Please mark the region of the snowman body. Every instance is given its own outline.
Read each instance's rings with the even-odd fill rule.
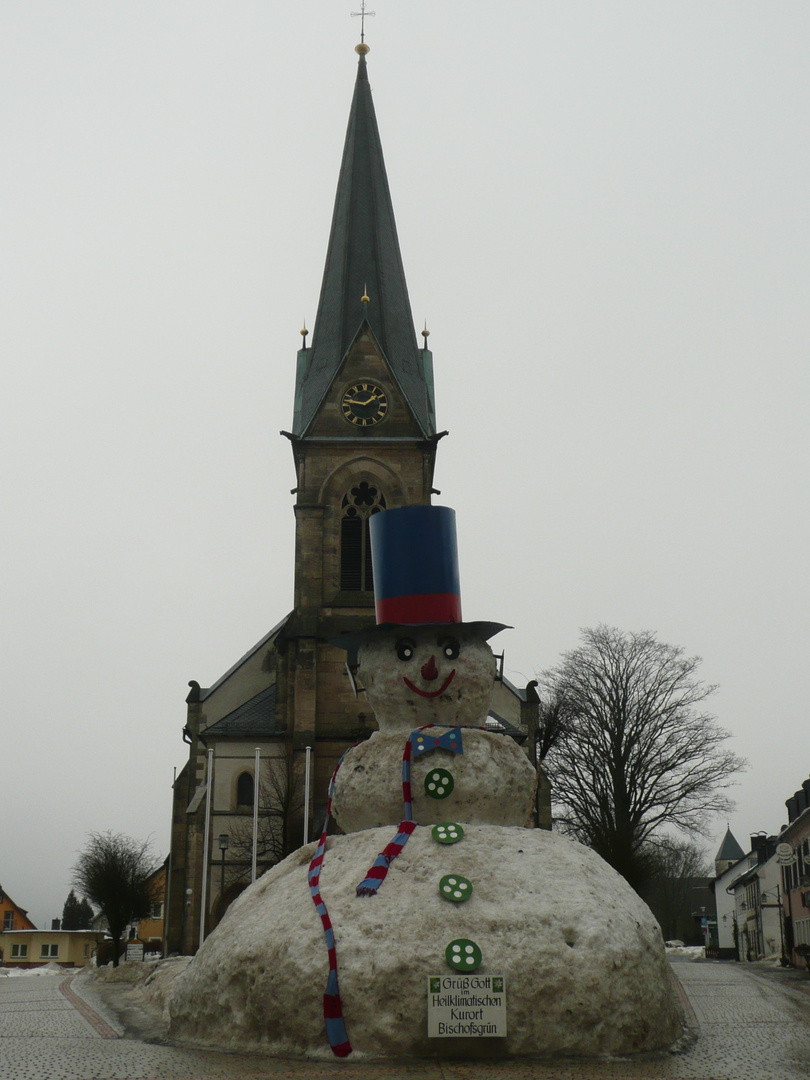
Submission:
[[[524,752],[508,737],[483,730],[496,666],[487,642],[465,626],[384,628],[360,650],[358,675],[381,729],[345,755],[333,782],[332,810],[345,835],[325,840],[317,895],[328,915],[325,922],[308,895],[306,876],[316,845],[308,845],[265,874],[235,902],[173,990],[170,1034],[177,1040],[320,1059],[332,1058],[327,1032],[334,1023],[335,1002],[323,988],[339,984],[339,1009],[352,1059],[371,1058],[627,1054],[668,1047],[681,1033],[681,1017],[672,993],[660,929],[639,896],[593,852],[559,835],[525,826],[531,815],[536,775]],[[507,1036],[427,1038],[427,979],[469,971],[506,980]],[[382,865],[382,877],[367,888],[371,867]]]

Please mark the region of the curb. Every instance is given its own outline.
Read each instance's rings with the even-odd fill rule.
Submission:
[[[101,1038],[108,1039],[118,1039],[119,1035],[82,999],[71,989],[71,984],[76,975],[70,975],[59,984],[59,989],[68,1001],[76,1010],[94,1029]]]

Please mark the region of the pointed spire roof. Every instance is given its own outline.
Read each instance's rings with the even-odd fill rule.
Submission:
[[[366,321],[425,436],[433,434],[428,387],[413,322],[365,58],[366,46],[358,46],[359,60],[335,202],[331,230],[312,345],[305,353],[303,370],[299,369],[296,435],[305,435],[347,352]]]
[[[745,853],[733,835],[728,827],[720,847],[715,857],[715,863],[720,863],[724,862],[733,863],[738,861],[744,857]]]

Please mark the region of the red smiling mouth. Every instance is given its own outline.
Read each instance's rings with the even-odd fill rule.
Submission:
[[[434,698],[439,696],[444,693],[451,683],[455,675],[455,668],[449,674],[443,684],[438,690],[430,692],[422,690],[415,686],[407,677],[402,677],[407,687],[419,695],[426,698]]]

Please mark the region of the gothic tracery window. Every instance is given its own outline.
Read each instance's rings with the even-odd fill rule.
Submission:
[[[348,591],[373,591],[373,580],[369,531],[369,521],[372,515],[383,511],[386,507],[385,497],[377,488],[366,481],[360,481],[342,498],[340,529],[340,589]]]

